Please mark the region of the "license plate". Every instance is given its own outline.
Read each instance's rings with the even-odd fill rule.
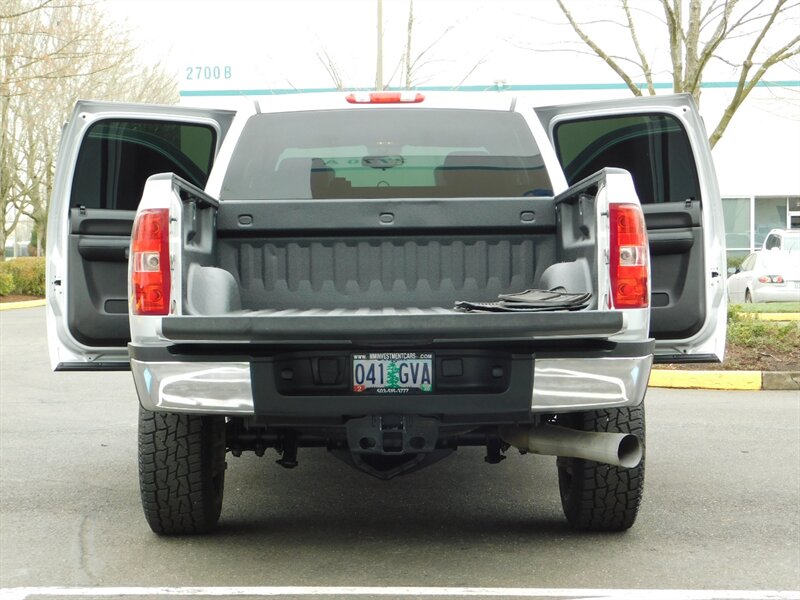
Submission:
[[[358,393],[366,392],[389,394],[427,393],[433,391],[433,353],[366,353],[364,354],[354,354],[352,358],[353,391]]]

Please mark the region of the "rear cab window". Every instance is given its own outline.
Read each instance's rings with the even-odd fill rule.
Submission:
[[[528,125],[519,113],[481,110],[427,109],[388,109],[384,108],[257,114],[249,119],[235,148],[221,188],[220,199],[245,200],[375,198],[430,198],[552,196],[552,186],[541,156]]]

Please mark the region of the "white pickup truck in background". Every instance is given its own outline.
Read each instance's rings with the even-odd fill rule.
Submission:
[[[147,522],[160,535],[210,531],[220,518],[227,453],[278,451],[282,467],[297,467],[297,448],[320,447],[366,473],[385,479],[427,467],[462,446],[484,446],[488,463],[499,463],[509,449],[556,456],[565,517],[578,529],[622,531],[634,524],[644,483],[644,400],[651,363],[721,361],[725,341],[724,234],[721,204],[706,134],[691,96],[679,95],[543,107],[499,93],[425,95],[414,92],[317,94],[260,100],[237,112],[178,107],[79,102],[63,134],[48,232],[47,312],[52,366],[59,371],[131,369],[140,401],[139,464],[142,499]]]

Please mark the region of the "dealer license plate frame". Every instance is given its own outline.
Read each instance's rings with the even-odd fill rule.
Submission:
[[[426,394],[434,392],[435,378],[435,358],[433,352],[374,352],[352,353],[350,362],[351,390],[357,394]]]

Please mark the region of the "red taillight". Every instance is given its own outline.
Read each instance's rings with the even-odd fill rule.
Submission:
[[[146,209],[138,214],[133,228],[131,252],[132,274],[133,313],[137,315],[165,315],[169,313],[170,297],[169,233],[169,209]]]
[[[643,308],[649,306],[648,271],[648,244],[646,228],[641,208],[634,204],[612,204],[609,211],[610,225],[610,274],[612,290],[612,301],[615,308]]]
[[[353,104],[380,104],[403,103],[420,103],[425,99],[424,95],[419,93],[406,91],[404,92],[361,92],[351,93],[346,96],[346,102]]]

